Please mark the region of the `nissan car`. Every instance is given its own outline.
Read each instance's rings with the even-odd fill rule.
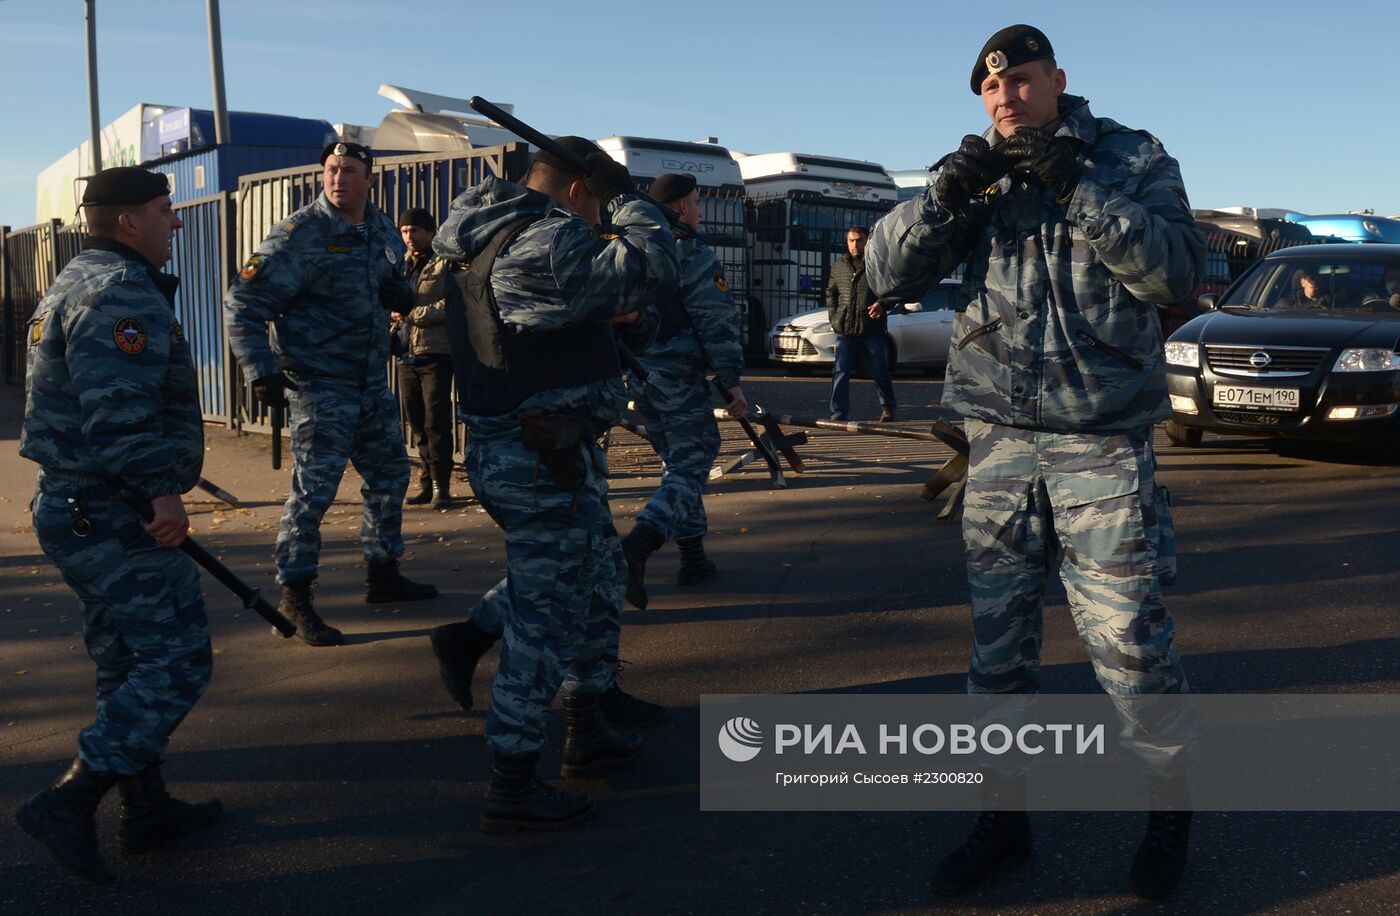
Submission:
[[[1167,380],[1172,412],[1165,430],[1170,441],[1177,445],[1198,446],[1206,432],[1331,440],[1357,440],[1383,436],[1387,445],[1397,440],[1400,411],[1400,244],[1324,244],[1282,249],[1261,259],[1219,296],[1201,296],[1201,313],[1172,334],[1166,343]]]

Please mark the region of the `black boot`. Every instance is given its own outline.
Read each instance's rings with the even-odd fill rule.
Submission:
[[[1002,779],[992,778],[983,787],[983,803],[989,808],[980,813],[971,833],[963,843],[941,859],[935,869],[933,884],[938,893],[949,896],[960,895],[980,885],[999,869],[1025,861],[1031,853],[1032,839],[1028,816],[1024,810],[989,810],[993,805],[997,808],[1024,809],[1025,783],[1021,778]]]
[[[644,581],[646,564],[649,557],[665,543],[665,536],[661,531],[645,523],[638,523],[621,542],[627,564],[628,578],[626,589],[626,600],[639,609],[645,609],[649,603]]]
[[[605,775],[620,766],[635,760],[641,755],[642,739],[636,733],[612,729],[603,717],[600,694],[572,694],[564,697],[562,701],[566,716],[566,733],[563,764],[560,770],[563,776],[573,778],[587,778]]]
[[[102,858],[98,846],[95,819],[95,812],[103,796],[118,781],[116,773],[92,770],[76,758],[65,774],[53,785],[24,803],[16,813],[16,822],[29,836],[42,841],[58,864],[71,873],[95,883],[110,883],[116,880],[116,875]]]
[[[465,621],[436,627],[431,633],[430,640],[433,651],[438,661],[441,680],[454,701],[465,710],[473,709],[473,699],[471,684],[475,669],[481,658],[499,640],[499,636],[487,633],[469,619]]]
[[[686,538],[677,538],[676,543],[679,550],[682,563],[677,575],[677,585],[689,585],[716,574],[718,566],[704,553],[703,536]]]
[[[433,481],[428,467],[424,465],[421,470],[418,489],[407,496],[405,503],[411,505],[420,505],[428,503],[433,497]]]
[[[379,563],[368,563],[365,585],[365,602],[371,604],[430,599],[438,597],[438,589],[430,584],[416,582],[405,577],[399,572],[397,559]]]
[[[538,754],[508,757],[498,754],[493,759],[492,774],[479,823],[482,832],[491,833],[559,829],[584,821],[593,813],[593,803],[589,796],[581,793],[566,793],[538,779],[535,772]]]
[[[139,853],[158,847],[166,840],[199,830],[215,821],[222,810],[222,803],[217,798],[193,805],[172,797],[167,791],[160,770],[161,762],[158,758],[136,775],[119,777],[118,784],[122,803],[118,834],[119,846],[124,853]]]
[[[1183,874],[1188,854],[1190,824],[1192,817],[1184,781],[1154,778],[1152,782],[1151,806],[1146,833],[1134,857],[1129,876],[1129,883],[1134,894],[1147,899],[1160,899],[1169,895]]]
[[[312,579],[304,582],[282,584],[278,610],[296,625],[298,638],[308,645],[321,647],[343,645],[344,637],[341,631],[325,623],[314,610],[311,597]]]
[[[432,477],[435,494],[432,499],[431,508],[435,510],[444,511],[452,508],[451,481],[452,465],[435,467]]]
[[[604,718],[609,725],[626,729],[652,726],[661,723],[666,717],[665,709],[661,705],[642,700],[623,691],[619,684],[622,667],[628,663],[619,659],[617,679],[612,686],[601,695],[600,702]]]

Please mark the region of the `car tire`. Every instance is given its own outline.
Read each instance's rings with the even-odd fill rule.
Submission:
[[[1185,447],[1199,447],[1203,439],[1203,429],[1190,427],[1173,420],[1167,420],[1164,425],[1165,432],[1168,439],[1173,445]]]

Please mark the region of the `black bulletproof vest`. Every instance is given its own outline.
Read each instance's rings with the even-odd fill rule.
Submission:
[[[682,330],[693,326],[693,320],[685,307],[682,293],[678,290],[673,294],[655,305],[659,314],[659,324],[655,336],[656,343],[664,343]]]
[[[544,217],[530,215],[504,226],[472,261],[470,269],[455,275],[466,287],[462,291],[456,282],[448,282],[445,302],[450,346],[460,407],[464,412],[483,415],[507,414],[532,394],[617,377],[621,372],[616,342],[610,326],[605,322],[552,331],[522,332],[503,324],[489,279],[498,255],[529,226]]]

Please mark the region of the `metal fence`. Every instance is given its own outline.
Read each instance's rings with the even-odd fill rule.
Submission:
[[[191,346],[205,419],[240,428],[268,431],[267,412],[242,382],[226,339],[222,317],[222,298],[236,271],[277,222],[314,200],[320,192],[321,167],[313,162],[304,166],[245,176],[236,195],[225,192],[174,206],[184,226],[174,237],[169,271],[182,279],[174,309]],[[81,249],[82,226],[52,221],[17,230],[0,227],[0,340],[5,382],[22,385],[25,375],[26,325],[43,295],[66,263]],[[490,175],[519,179],[529,163],[526,144],[511,144],[449,157],[425,154],[381,158],[374,164],[370,198],[393,218],[404,207],[425,206],[441,220],[454,196]]]
[[[825,306],[825,293],[834,260],[846,252],[846,232],[852,227],[873,225],[893,204],[849,204],[817,199],[811,200],[791,194],[753,197],[748,200],[748,223],[751,253],[749,334],[761,349],[774,322]]]

